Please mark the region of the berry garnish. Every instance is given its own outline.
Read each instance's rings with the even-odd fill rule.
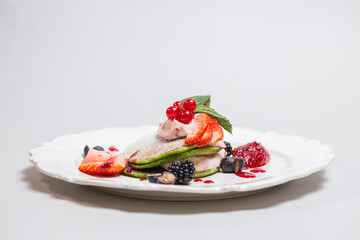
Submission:
[[[184,110],[183,105],[184,104],[180,101],[175,101],[177,102],[174,102],[173,106],[180,108],[178,109],[180,110]]]
[[[147,175],[147,180],[151,183],[157,183],[158,179],[158,177],[161,175]]]
[[[148,175],[147,177],[147,181],[148,179],[149,183],[153,183],[168,184],[174,184],[176,180],[176,176],[173,173],[165,171],[161,174],[157,175]]]
[[[107,153],[102,151],[98,151],[94,149],[90,149],[85,159],[83,159],[79,167],[79,171],[89,174],[112,175],[114,175],[120,172],[125,168],[127,161],[124,156],[123,154],[114,155],[114,154]]]
[[[224,142],[225,146],[226,144],[226,148],[224,150],[226,151],[227,155],[227,156],[231,156],[232,152],[231,154],[232,151],[232,147],[230,143],[225,141]]]
[[[83,156],[85,159],[87,155],[89,150],[90,150],[89,146],[86,145],[83,152]]]
[[[270,155],[268,151],[264,148],[262,144],[256,142],[252,142],[247,144],[243,146],[240,146],[231,151],[233,156],[241,157],[244,161],[246,169],[247,168],[254,168],[262,166],[268,163],[270,159]]]
[[[197,143],[198,147],[201,147],[206,145],[211,141],[213,134],[214,119],[212,117],[202,137]]]
[[[183,106],[185,110],[194,111],[196,109],[197,105],[196,101],[192,99],[188,99],[184,102]]]
[[[173,173],[165,171],[161,175],[157,177],[157,182],[163,184],[174,184],[176,180],[176,176]]]
[[[102,147],[100,146],[96,146],[92,148],[99,151],[104,151],[106,150]]]
[[[204,134],[210,121],[211,121],[211,117],[208,115],[204,113],[200,113],[195,117],[194,122],[189,131],[187,138],[186,137],[185,142],[187,145],[191,145],[196,143],[200,141]]]
[[[83,152],[83,157],[86,158],[90,149],[89,146],[86,145]],[[103,147],[99,146],[96,146],[92,148],[96,150],[99,151],[105,151]]]
[[[214,144],[220,140],[222,140],[224,136],[224,134],[223,130],[216,120],[214,121],[213,130],[213,135],[211,141]]]
[[[237,173],[242,171],[244,167],[244,163],[243,159],[239,157],[235,157],[227,156],[221,160],[220,166],[223,172],[226,173]]]
[[[186,161],[174,162],[169,166],[169,170],[168,171],[172,173],[176,176],[176,184],[186,184],[190,182],[194,179],[195,173],[195,169],[193,161],[187,160]]]
[[[194,117],[194,116],[193,112],[192,112],[188,110],[184,110],[186,111],[181,111],[178,115],[176,119],[180,122],[184,124],[189,124],[192,120]]]
[[[168,119],[173,120],[178,116],[179,112],[179,108],[175,106],[173,106],[169,107],[166,111],[166,114],[168,118]]]

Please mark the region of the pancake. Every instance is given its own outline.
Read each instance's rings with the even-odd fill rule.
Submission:
[[[165,170],[161,168],[154,168],[150,169],[145,169],[139,170],[135,169],[135,170],[126,169],[122,172],[126,175],[131,176],[137,178],[147,178],[148,175],[155,175],[160,174]],[[200,178],[204,177],[209,176],[217,172],[218,172],[219,168],[218,168],[207,171],[195,173],[194,179],[195,178]]]
[[[162,138],[158,136],[157,132],[153,132],[140,139],[126,147],[124,151],[125,156],[128,160],[129,163],[134,164],[145,164],[153,162],[175,154],[179,154],[188,151],[192,149],[197,148],[197,145],[187,146],[185,144],[185,138],[182,138],[169,141]],[[148,166],[144,168],[149,168]]]
[[[146,178],[148,174],[149,175],[155,175],[160,174],[164,171],[165,171],[164,169],[160,167],[148,169],[141,169],[143,170],[133,169],[128,167],[124,169],[123,173],[126,175],[138,178]]]
[[[171,162],[188,159],[194,162],[195,168],[198,169],[195,173],[195,178],[205,177],[218,171],[221,159],[221,152],[219,152],[222,148],[218,146],[204,147],[199,148],[196,144],[191,146],[186,146],[185,142],[185,138],[181,138],[173,140],[166,140],[158,136],[157,132],[152,132],[126,147],[124,151],[124,155],[128,160],[128,167],[122,172],[126,175],[139,178],[145,178],[149,175],[160,174],[171,164]]]
[[[204,172],[212,170],[220,166],[221,161],[226,155],[226,151],[222,150],[214,154],[203,156],[199,156],[188,158],[190,160],[194,163],[194,168],[195,166],[196,172],[194,173],[200,172]],[[162,165],[160,166],[167,170],[172,163],[173,162],[169,162]],[[180,160],[176,160],[177,162]]]
[[[199,148],[188,150],[188,151],[170,155],[162,158],[158,160],[143,164],[133,164],[129,163],[129,165],[137,169],[144,169],[156,167],[166,163],[187,158],[189,158],[197,156],[211,155],[216,153],[220,151],[222,149],[219,147],[207,147],[205,148]]]

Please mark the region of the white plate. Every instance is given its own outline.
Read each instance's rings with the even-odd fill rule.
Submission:
[[[234,147],[253,141],[261,142],[270,153],[271,157],[269,164],[263,168],[266,172],[257,174],[256,178],[241,178],[233,174],[216,173],[202,180],[212,180],[215,184],[207,184],[200,182],[192,182],[189,186],[153,184],[134,178],[122,175],[115,177],[101,177],[91,176],[78,171],[78,167],[81,161],[81,155],[85,145],[93,146],[100,145],[104,147],[115,146],[121,151],[125,146],[146,134],[156,130],[156,127],[129,128],[121,127],[64,136],[59,137],[49,143],[44,143],[42,147],[31,150],[30,155],[30,161],[35,164],[38,170],[46,175],[72,183],[83,185],[95,186],[104,191],[126,196],[147,199],[182,201],[203,200],[220,199],[243,196],[262,191],[294,179],[302,178],[327,167],[334,157],[330,146],[298,136],[282,135],[272,132],[261,132],[254,130],[242,128],[234,128],[233,135],[226,134],[224,139],[231,142]]]

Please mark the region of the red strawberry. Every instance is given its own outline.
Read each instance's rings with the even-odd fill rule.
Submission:
[[[224,134],[223,130],[220,125],[219,125],[215,119],[214,118],[215,123],[214,121],[213,131],[213,135],[211,141],[214,144],[220,140],[222,140],[224,136]]]
[[[197,143],[198,147],[200,147],[204,146],[210,142],[212,138],[213,134],[213,132],[214,120],[217,121],[214,119],[212,117],[205,131],[203,136],[202,137]]]
[[[120,172],[125,168],[127,161],[124,155],[122,154],[115,155],[111,154],[101,151],[94,150],[94,151],[90,150],[87,157],[82,161],[78,169],[82,172],[89,174],[110,175],[114,175]],[[89,158],[89,154],[90,152],[90,156]]]
[[[185,144],[190,145],[194,144],[200,141],[204,134],[211,119],[212,118],[208,115],[204,113],[201,113],[195,116],[194,122],[189,131],[189,133],[186,139],[185,140]]]

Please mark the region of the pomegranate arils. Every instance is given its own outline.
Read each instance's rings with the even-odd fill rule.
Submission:
[[[238,157],[240,157],[244,160],[245,166],[243,167],[248,168],[254,168],[262,166],[268,163],[270,159],[270,154],[260,143],[254,142],[247,144],[243,146],[240,146],[232,150],[232,155]]]

